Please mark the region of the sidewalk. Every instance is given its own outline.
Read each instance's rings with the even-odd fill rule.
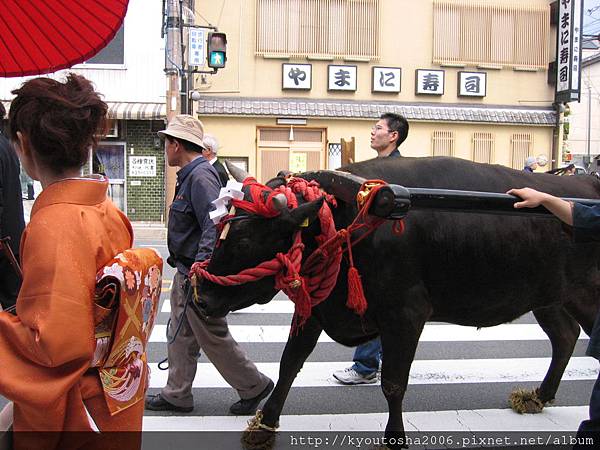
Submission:
[[[158,222],[132,222],[134,233],[134,238],[137,240],[166,240],[167,231],[164,223]],[[23,200],[23,204],[25,223],[28,223],[30,219],[30,215],[34,200]]]
[[[134,233],[134,238],[136,241],[143,240],[160,240],[165,241],[167,236],[167,230],[164,223],[158,222],[132,222]]]

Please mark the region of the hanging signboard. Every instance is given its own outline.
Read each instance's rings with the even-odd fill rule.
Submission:
[[[188,31],[189,35],[188,44],[188,66],[201,67],[205,65],[206,57],[205,43],[206,39],[205,34],[205,30],[200,28],[189,28]]]
[[[560,103],[574,101],[579,101],[580,97],[581,66],[582,6],[583,0],[559,0],[557,28],[557,77],[555,102]]]

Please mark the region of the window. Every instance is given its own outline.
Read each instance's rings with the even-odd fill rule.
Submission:
[[[434,31],[433,48],[433,62],[439,64],[455,64],[477,66],[501,66],[534,69],[546,69],[549,61],[548,43],[550,39],[550,5],[539,6],[483,4],[465,0],[434,0],[433,27]]]
[[[111,42],[95,56],[85,62],[84,64],[105,64],[124,65],[124,26],[122,25]]]
[[[494,137],[493,133],[481,132],[474,132],[472,139],[472,159],[474,162],[487,163],[492,163],[494,156]]]
[[[454,149],[455,139],[454,132],[450,131],[433,131],[432,136],[432,156],[454,156]]]
[[[533,147],[533,136],[529,133],[516,133],[511,136],[511,167],[515,169],[523,169],[527,157],[531,156]]]
[[[310,57],[326,59],[334,59],[377,60],[379,43],[378,33],[379,11],[379,0],[256,0],[256,55],[270,57]]]

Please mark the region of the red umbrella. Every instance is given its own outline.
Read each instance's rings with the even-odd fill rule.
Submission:
[[[66,68],[91,58],[109,43],[122,24],[127,8],[129,0],[0,0],[0,77],[14,77],[47,73]]]

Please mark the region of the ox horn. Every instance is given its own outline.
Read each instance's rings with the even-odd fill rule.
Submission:
[[[273,196],[272,200],[273,206],[274,206],[276,210],[281,211],[288,207],[287,197],[282,193],[280,193]]]
[[[247,172],[242,169],[241,169],[234,164],[228,160],[225,160],[225,163],[229,172],[237,182],[242,182],[247,178],[252,176]]]

